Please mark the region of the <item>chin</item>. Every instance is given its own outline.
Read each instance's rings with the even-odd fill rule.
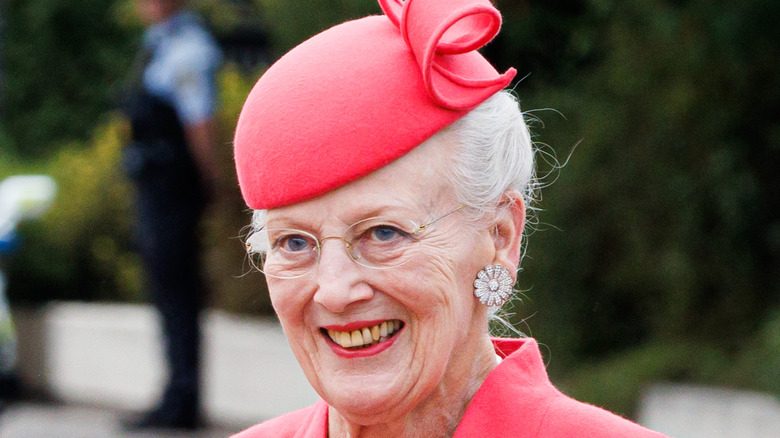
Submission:
[[[340,384],[336,382],[328,387],[322,395],[326,401],[344,416],[359,419],[361,424],[369,424],[379,422],[387,417],[393,411],[397,411],[404,402],[408,402],[408,388],[404,390],[391,384],[367,383],[366,379],[372,379],[372,376],[367,378],[357,379],[351,384]]]
[[[329,402],[339,413],[342,416],[355,423],[367,426],[387,422],[394,418],[401,417],[409,412],[403,406],[397,405],[393,400],[378,398],[365,399],[357,397],[346,397],[343,404]]]

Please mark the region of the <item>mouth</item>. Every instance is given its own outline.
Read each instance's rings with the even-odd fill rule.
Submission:
[[[337,330],[333,328],[322,328],[321,331],[335,344],[343,348],[350,350],[362,350],[384,342],[394,337],[403,327],[404,323],[399,320],[387,320],[380,323],[365,326],[351,330]]]

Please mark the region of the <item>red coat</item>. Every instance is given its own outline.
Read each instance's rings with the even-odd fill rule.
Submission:
[[[455,433],[454,438],[490,437],[537,438],[660,438],[665,435],[651,431],[603,409],[574,400],[559,392],[549,381],[536,341],[532,339],[493,339],[497,354],[506,358],[488,376],[470,403]],[[264,437],[285,438],[327,438],[328,406],[323,399],[312,406],[283,415],[255,426],[232,438],[257,438]]]

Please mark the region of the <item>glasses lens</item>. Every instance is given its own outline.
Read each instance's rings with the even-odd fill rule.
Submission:
[[[420,239],[414,234],[418,226],[412,221],[407,219],[392,217],[374,217],[359,221],[348,228],[345,234],[345,239],[350,242],[352,255],[356,262],[367,267],[383,269],[397,267],[407,262],[420,246]]]
[[[316,238],[309,233],[300,230],[288,229],[264,229],[253,234],[247,241],[247,247],[250,258],[255,267],[268,276],[280,278],[294,278],[302,276],[309,272],[316,262],[318,253],[318,244]]]

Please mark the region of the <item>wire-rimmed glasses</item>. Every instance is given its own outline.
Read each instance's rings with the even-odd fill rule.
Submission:
[[[391,216],[380,216],[363,219],[347,227],[342,236],[324,236],[318,239],[314,234],[302,230],[282,228],[263,228],[250,235],[246,241],[246,249],[254,266],[266,275],[274,278],[289,279],[301,277],[311,272],[318,263],[324,240],[337,239],[344,242],[347,253],[352,260],[362,266],[374,269],[388,269],[397,267],[407,263],[422,245],[423,232],[436,222],[465,207],[462,205],[431,221],[420,225],[409,219]]]

